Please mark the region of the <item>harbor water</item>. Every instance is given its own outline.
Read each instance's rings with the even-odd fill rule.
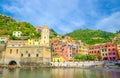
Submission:
[[[120,68],[110,69],[99,67],[95,68],[84,69],[78,68],[47,68],[31,69],[32,70],[28,69],[19,69],[21,68],[13,69],[9,69],[3,68],[5,69],[0,69],[0,70],[4,70],[2,71],[4,72],[0,73],[0,78],[120,78]]]

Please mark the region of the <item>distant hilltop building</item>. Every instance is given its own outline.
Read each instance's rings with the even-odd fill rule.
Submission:
[[[41,32],[42,27],[38,26],[36,28],[36,32]]]
[[[17,37],[21,37],[22,33],[21,31],[13,31],[13,36]]]
[[[46,25],[42,27],[41,38],[41,45],[44,46],[49,46],[49,39],[50,31],[48,27],[48,25],[47,27]]]

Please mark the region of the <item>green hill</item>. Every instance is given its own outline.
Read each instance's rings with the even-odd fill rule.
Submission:
[[[112,38],[116,35],[114,33],[106,32],[101,30],[97,30],[85,29],[78,29],[80,30],[76,30],[70,33],[69,33],[65,35],[70,36],[74,39],[77,40],[81,40],[89,45],[93,45],[94,44],[107,42],[111,40],[112,40]]]
[[[11,40],[13,38],[14,39],[16,38],[12,36],[13,31],[21,31],[22,32],[22,36],[26,36],[27,38],[34,37],[32,36],[37,37],[38,37],[39,34],[35,31],[35,27],[29,23],[27,22],[21,22],[17,21],[10,17],[3,15],[0,14],[0,36],[5,35],[10,35]]]
[[[112,41],[119,45],[120,45],[120,30],[119,33],[118,31]]]
[[[40,37],[40,33],[41,35],[40,31],[39,33],[36,32],[35,27],[31,24],[27,22],[23,22],[17,21],[10,17],[0,14],[0,36],[5,35],[10,35],[10,39],[16,40],[21,39],[36,38]],[[19,38],[12,36],[13,31],[21,31],[22,33],[22,38]],[[51,36],[52,37],[56,36],[57,33],[52,29],[50,30],[52,30],[51,33],[52,33]]]

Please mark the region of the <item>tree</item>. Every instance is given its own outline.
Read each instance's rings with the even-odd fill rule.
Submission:
[[[94,55],[88,55],[88,60],[95,60],[96,58],[96,56]]]
[[[101,58],[102,58],[100,54],[99,54],[97,58],[99,59],[97,60],[101,60]]]

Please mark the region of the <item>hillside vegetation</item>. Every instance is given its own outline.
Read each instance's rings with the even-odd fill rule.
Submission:
[[[39,38],[41,33],[42,32],[37,33],[35,30],[35,27],[31,24],[27,22],[23,22],[17,21],[10,17],[0,14],[0,36],[5,35],[9,35],[11,40],[27,39],[32,38]],[[100,43],[102,43],[110,41],[113,39],[115,40],[113,41],[118,41],[118,39],[116,39],[120,36],[118,35],[116,37],[116,33],[104,32],[106,31],[99,30],[83,29],[78,29],[80,30],[76,30],[70,33],[66,34],[66,36],[70,36],[74,39],[77,40],[81,40],[89,45]],[[13,31],[20,31],[22,32],[22,36],[23,37],[19,38],[12,36]],[[57,36],[57,33],[52,29],[50,29],[50,37],[51,39]],[[119,32],[120,32],[119,30],[118,34]]]
[[[89,45],[93,45],[94,44],[107,42],[112,40],[115,35],[114,33],[106,32],[101,30],[97,30],[85,29],[78,29],[80,30],[76,30],[70,33],[69,33],[65,35],[70,36],[74,39],[77,40],[81,40]]]
[[[41,34],[41,32],[37,33],[34,26],[31,24],[27,22],[23,22],[17,21],[10,17],[0,14],[0,36],[5,35],[10,35],[10,39],[16,40],[21,39],[35,38],[39,38]],[[23,37],[19,38],[12,36],[13,31],[21,31],[22,32],[22,36]],[[57,34],[53,29],[49,29],[51,30],[51,37],[53,37],[57,35]]]

